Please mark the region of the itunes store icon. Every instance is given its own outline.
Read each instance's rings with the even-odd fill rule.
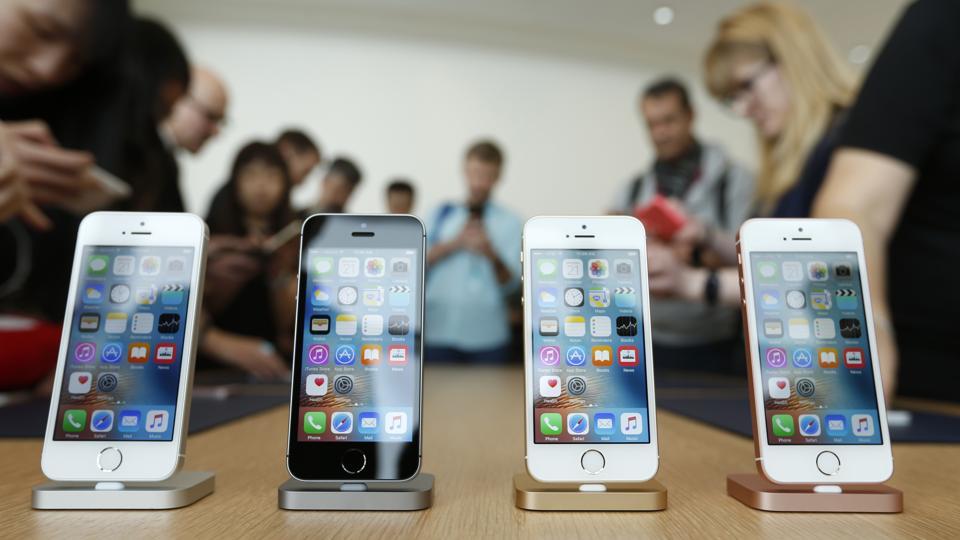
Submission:
[[[548,366],[552,366],[557,365],[560,361],[560,349],[556,346],[545,346],[540,348],[539,353],[539,357],[542,364]]]

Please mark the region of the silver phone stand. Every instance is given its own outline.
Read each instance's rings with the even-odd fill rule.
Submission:
[[[372,511],[414,511],[426,509],[432,505],[434,489],[434,478],[432,474],[422,473],[407,481],[401,482],[307,482],[290,478],[278,488],[278,504],[281,509],[290,510],[339,510]]]
[[[121,510],[171,509],[187,506],[214,492],[215,476],[213,472],[188,471],[179,471],[168,479],[160,482],[51,482],[35,486],[32,490],[32,508],[44,510],[84,509]]]

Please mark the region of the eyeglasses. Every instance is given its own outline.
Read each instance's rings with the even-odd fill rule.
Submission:
[[[758,80],[766,74],[772,69],[776,67],[776,63],[772,61],[768,61],[756,69],[752,75],[745,79],[736,83],[732,92],[723,99],[723,104],[736,112],[740,113],[745,110],[745,103],[754,93]]]
[[[188,94],[186,97],[186,101],[205,117],[208,122],[218,126],[222,126],[226,124],[227,120],[224,114],[214,111],[209,107],[200,101],[192,95]]]

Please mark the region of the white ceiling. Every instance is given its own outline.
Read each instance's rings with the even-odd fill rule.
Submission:
[[[463,44],[590,59],[596,61],[695,69],[719,19],[748,2],[739,0],[333,0],[134,0],[137,9],[177,24],[193,25],[280,26],[296,31],[335,33],[359,33],[394,39],[430,40],[450,44]],[[845,56],[855,45],[878,46],[906,0],[803,0],[796,2],[811,13]],[[653,21],[653,10],[666,4],[675,10],[674,23],[659,27]]]

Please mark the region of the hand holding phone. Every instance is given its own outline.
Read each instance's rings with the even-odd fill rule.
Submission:
[[[670,241],[684,226],[687,222],[686,216],[675,208],[666,197],[656,194],[648,204],[635,210],[634,216],[642,222],[649,233],[665,241]]]

